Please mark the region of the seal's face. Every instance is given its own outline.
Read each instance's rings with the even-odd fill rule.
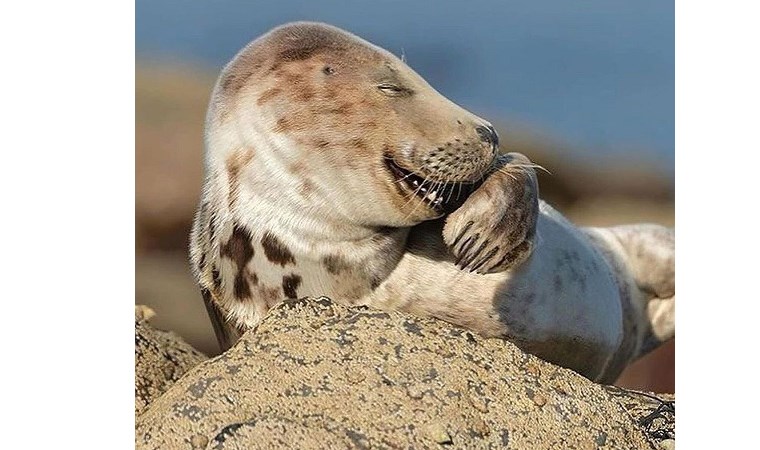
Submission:
[[[351,217],[366,224],[404,226],[440,216],[459,205],[495,160],[498,142],[497,134],[489,123],[456,105],[434,90],[425,80],[392,54],[342,30],[322,24],[296,23],[277,28],[250,44],[226,67],[217,87],[217,115],[224,120],[234,120],[240,133],[254,141],[267,141],[271,160],[284,161],[289,168],[300,163],[301,177],[311,181],[311,194],[328,198],[325,204],[340,204]]]

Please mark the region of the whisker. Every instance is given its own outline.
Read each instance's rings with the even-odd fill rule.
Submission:
[[[509,176],[514,180],[517,181],[517,179],[515,175],[508,171],[503,169],[504,168],[500,168],[496,170]]]
[[[448,203],[451,198],[452,195],[454,191],[454,189],[450,189],[448,193],[447,199],[446,199],[445,203]],[[457,185],[461,186],[461,183],[457,183]]]
[[[396,183],[400,183],[407,179],[409,177],[413,175],[415,175],[411,172],[408,174],[396,181]]]
[[[416,199],[420,199],[418,195],[419,191],[424,187],[427,180],[423,178],[423,180],[414,192],[410,196],[406,203],[402,207],[403,210],[409,203]],[[404,220],[408,219],[416,210],[419,205],[418,203],[410,212],[405,215]],[[410,171],[410,176],[414,172],[418,172],[422,169],[421,165],[412,171]]]
[[[531,168],[538,169],[542,170],[548,174],[553,174],[549,170],[542,166],[538,164],[532,163],[528,164],[520,163],[506,163],[502,168],[506,169],[513,168],[520,169]]]

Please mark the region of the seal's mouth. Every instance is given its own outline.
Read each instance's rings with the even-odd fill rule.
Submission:
[[[445,182],[433,180],[425,178],[399,166],[391,157],[387,156],[384,159],[387,166],[394,177],[396,182],[401,188],[411,192],[419,198],[428,206],[440,214],[448,214],[460,207],[473,191],[477,188],[478,184],[474,182]]]

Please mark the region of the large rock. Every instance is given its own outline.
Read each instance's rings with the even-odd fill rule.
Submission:
[[[307,299],[276,306],[257,329],[245,334],[236,346],[219,356],[199,364],[156,399],[137,419],[136,435],[137,449],[335,448],[436,448],[442,445],[454,448],[577,449],[611,448],[654,449],[654,442],[618,400],[616,395],[569,370],[560,368],[524,353],[508,342],[483,338],[440,321],[335,305],[325,299]]]
[[[142,305],[136,305],[135,310],[135,414],[139,415],[154,399],[158,397],[191,368],[206,360],[206,356],[196,350],[174,333],[158,330],[149,325],[148,321],[155,313],[149,308]]]

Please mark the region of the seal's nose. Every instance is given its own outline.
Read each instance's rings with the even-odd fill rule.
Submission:
[[[490,124],[486,126],[477,126],[476,130],[481,139],[482,140],[490,144],[495,148],[499,146],[499,140],[498,135],[495,130]]]

